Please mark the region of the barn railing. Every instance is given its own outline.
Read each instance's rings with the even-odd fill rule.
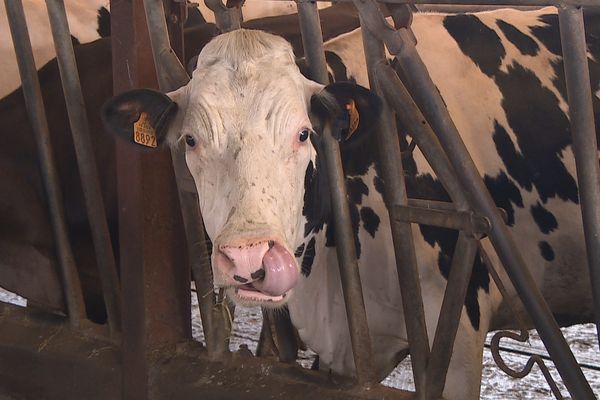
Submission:
[[[428,4],[558,6],[567,86],[589,266],[597,321],[600,326],[600,180],[581,6],[598,6],[596,0],[385,0],[396,27],[388,25],[374,0],[352,0],[359,12],[371,88],[385,100],[378,138],[386,189],[385,199],[390,215],[417,397],[431,399],[441,397],[473,262],[481,238],[488,235],[573,398],[595,398],[591,390],[523,262],[498,210],[490,197],[416,50],[410,29],[411,13],[407,4]],[[149,399],[150,387],[166,381],[155,377],[155,354],[178,358],[173,348],[190,337],[185,307],[188,269],[163,271],[149,257],[172,253],[157,253],[133,242],[132,237],[170,239],[169,232],[152,232],[153,226],[141,221],[148,209],[120,215],[129,226],[123,233],[132,234],[121,242],[126,245],[121,257],[123,300],[107,229],[83,103],[63,2],[59,0],[47,0],[48,9],[79,167],[96,250],[112,341],[119,341],[122,326],[121,356],[123,361],[122,398]],[[59,257],[69,321],[76,328],[86,324],[81,288],[67,236],[57,173],[49,143],[49,134],[21,0],[5,0],[27,107],[35,133]],[[142,0],[114,3],[113,35],[128,39],[113,45],[116,56],[131,56],[134,81],[126,81],[123,64],[114,67],[117,88],[152,85],[153,72],[145,68],[148,57],[140,48],[151,45],[159,88],[167,93],[185,84],[190,80],[170,44],[163,0],[143,0],[150,41],[145,38],[145,22],[138,17]],[[366,315],[346,200],[346,191],[338,144],[331,134],[325,134],[326,159],[336,215],[337,250],[358,382],[364,387],[377,387]],[[182,211],[192,275],[195,281],[209,360],[230,360],[227,338],[230,330],[220,296],[214,293],[206,240],[196,194],[180,150],[171,153],[178,190],[178,203]],[[430,350],[410,223],[423,223],[460,230],[440,316]],[[399,142],[393,112],[411,129],[414,140],[447,190],[452,204],[407,198]],[[317,4],[309,0],[297,1],[303,44],[311,78],[324,84],[328,82]],[[131,167],[120,186],[125,206],[148,199],[141,189],[145,184],[157,193],[153,183],[141,169],[157,160],[167,166],[171,160],[134,156],[121,148],[120,165]],[[207,0],[222,33],[241,27],[240,9],[225,7],[219,0]],[[386,60],[384,48],[395,56],[402,71],[401,80]],[[171,292],[164,305],[151,297]],[[494,270],[490,270],[499,287],[503,285]],[[150,204],[152,212],[160,209],[159,201]],[[189,354],[197,355],[197,350],[187,349]],[[180,20],[173,29],[182,29]],[[310,378],[324,387],[325,382]]]
[[[379,130],[383,172],[394,240],[416,388],[420,397],[434,398],[441,395],[477,246],[478,239],[485,235],[489,236],[504,265],[511,280],[536,326],[570,392],[577,398],[594,398],[589,386],[528,270],[487,190],[422,62],[416,53],[414,39],[407,25],[392,27],[388,25],[375,2],[370,0],[353,0],[360,16],[371,87],[391,104],[404,122],[415,130],[414,138],[448,191],[458,211],[470,216],[479,214],[488,222],[478,230],[464,224],[456,246],[446,292],[431,352],[428,341],[410,223],[427,221],[432,225],[447,226],[444,222],[461,219],[445,210],[435,210],[436,220],[432,218],[432,211],[409,206],[403,177],[399,144],[390,106],[385,104]],[[337,247],[340,271],[358,380],[366,385],[373,382],[373,367],[364,305],[348,210],[341,206],[346,204],[345,182],[338,146],[330,135],[325,135],[326,159],[334,204],[339,204],[334,217],[336,232],[341,232]],[[564,35],[563,47],[571,49],[570,43],[578,42],[571,54],[565,52],[565,57],[579,57],[577,76],[587,83],[587,87],[577,87],[587,97],[580,101],[588,107],[582,120],[587,138],[589,182],[582,182],[582,197],[584,220],[587,212],[586,234],[592,277],[595,277],[595,254],[600,252],[599,236],[594,232],[600,225],[590,219],[594,216],[600,217],[600,202],[586,199],[585,192],[598,193],[598,178],[589,81],[586,62],[581,9],[572,5],[590,5],[595,3],[560,1],[505,1],[512,5],[564,5],[559,10],[562,25],[570,27],[571,36]],[[324,84],[328,82],[322,39],[316,2],[298,1],[298,10],[305,54],[311,78]],[[210,3],[222,32],[240,28],[239,18],[231,17],[240,11]],[[409,22],[405,16],[411,12],[400,4],[417,2],[392,0],[387,2],[392,15]],[[400,81],[385,59],[384,44],[399,62],[405,82]],[[485,4],[485,2],[424,1],[421,3]],[[574,136],[579,136],[581,131],[576,122],[573,126]],[[574,121],[580,107],[575,105],[571,112]],[[575,84],[568,81],[570,98]]]

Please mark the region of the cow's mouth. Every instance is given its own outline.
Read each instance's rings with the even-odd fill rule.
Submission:
[[[271,295],[256,288],[251,284],[241,285],[243,286],[231,287],[229,289],[230,297],[232,294],[234,299],[246,304],[252,303],[265,305],[265,303],[273,305],[286,301],[286,298],[291,290],[289,290],[282,294],[276,295]]]

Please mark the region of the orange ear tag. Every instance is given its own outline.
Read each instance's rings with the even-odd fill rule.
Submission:
[[[156,132],[150,123],[150,118],[146,112],[142,112],[138,120],[134,124],[133,134],[133,138],[134,142],[147,147],[156,148],[157,144]]]
[[[359,123],[360,120],[358,111],[355,104],[354,100],[350,100],[350,102],[346,104],[346,108],[349,114],[349,124],[348,135],[346,139],[350,138],[355,132],[357,130]]]

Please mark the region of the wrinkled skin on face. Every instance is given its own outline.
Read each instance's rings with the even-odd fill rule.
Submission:
[[[305,79],[299,72],[285,42],[281,38],[271,37],[270,46],[253,42],[255,31],[236,33],[237,38],[219,37],[201,52],[191,82],[172,97],[185,97],[179,104],[186,103],[180,138],[186,139],[186,161],[200,195],[200,205],[207,231],[214,245],[213,258],[214,283],[218,286],[233,287],[227,292],[230,298],[247,304],[256,301],[283,303],[298,278],[298,268],[292,251],[303,242],[302,204],[305,172],[309,162],[315,155],[310,140],[301,141],[303,133],[312,129],[308,114],[308,103],[313,92],[320,90],[319,86]],[[246,54],[230,51],[229,46],[240,47],[236,39],[257,47]],[[262,267],[266,271],[259,286],[261,274],[255,275]],[[248,290],[232,288],[244,283]]]

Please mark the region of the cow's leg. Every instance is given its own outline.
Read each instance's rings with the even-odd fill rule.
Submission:
[[[443,397],[449,400],[460,400],[479,399],[480,393],[483,348],[487,330],[488,329],[476,331],[471,324],[463,309],[459,330],[455,342],[452,356],[443,393]]]

